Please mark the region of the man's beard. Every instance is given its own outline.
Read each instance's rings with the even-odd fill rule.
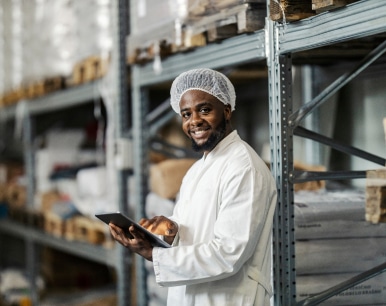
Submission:
[[[215,148],[216,145],[225,137],[226,133],[226,120],[224,115],[223,119],[212,134],[211,134],[206,142],[200,145],[195,142],[191,137],[192,149],[197,152],[206,151],[210,151]]]

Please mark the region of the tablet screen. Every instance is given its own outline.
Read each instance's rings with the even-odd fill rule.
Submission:
[[[146,237],[153,246],[167,248],[171,247],[169,244],[161,239],[156,235],[152,233],[128,217],[119,212],[115,212],[111,213],[97,214],[95,216],[107,224],[112,223],[118,226],[124,230],[127,234],[129,233],[128,228],[132,225],[136,227],[140,231],[145,234]]]

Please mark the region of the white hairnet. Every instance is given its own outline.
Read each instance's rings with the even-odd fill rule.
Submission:
[[[230,104],[232,112],[235,108],[235,104],[236,96],[233,84],[230,81],[223,73],[206,68],[200,68],[187,71],[181,74],[174,80],[170,90],[171,100],[171,105],[174,111],[180,114],[180,101],[183,94],[190,90],[200,90],[210,94],[226,105]]]

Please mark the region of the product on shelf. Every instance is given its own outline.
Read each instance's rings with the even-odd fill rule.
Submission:
[[[366,176],[366,220],[373,223],[386,222],[386,168],[382,168],[380,169],[367,171]]]
[[[312,9],[312,5],[311,0],[270,0],[270,18],[274,21],[282,21],[284,22],[295,21],[309,17],[315,14]]]
[[[150,167],[150,190],[153,192],[166,199],[175,199],[180,188],[183,178],[187,171],[192,165],[196,160],[194,159],[170,159],[161,162]]]
[[[354,2],[359,1],[357,0],[312,0],[312,9],[319,13],[329,10],[335,9]]]
[[[141,63],[159,59],[178,52],[182,52],[204,46],[208,43],[235,36],[239,34],[252,32],[264,28],[266,13],[266,7],[265,0],[244,1],[240,0],[220,1],[197,0],[173,1],[161,2],[153,0],[147,0],[139,2],[133,2],[131,9],[131,32],[128,38],[128,63]]]

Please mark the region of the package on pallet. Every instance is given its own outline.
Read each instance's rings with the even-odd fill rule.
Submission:
[[[76,20],[70,2],[66,0],[60,0],[58,1],[31,1],[34,3],[23,5],[23,21],[26,17],[30,20],[23,31],[26,44],[24,46],[25,53],[29,53],[28,62],[33,62],[32,69],[26,81],[34,81],[61,75],[68,75],[71,71],[75,59],[74,57],[77,51],[76,32]],[[37,58],[44,59],[40,61],[36,61]]]
[[[12,24],[13,19],[12,8],[12,1],[1,1],[0,5],[1,19],[1,31],[2,29],[0,40],[1,38],[1,48],[0,52],[2,57],[1,65],[0,78],[0,82],[1,90],[0,95],[4,94],[12,90],[15,86],[14,81],[14,76],[15,72],[14,70],[15,60],[16,53],[13,52],[14,44],[12,43],[14,34]]]
[[[296,239],[308,239],[341,238],[378,237],[386,237],[386,224],[371,224],[365,220],[365,210],[366,194],[360,190],[335,191],[333,192],[321,191],[315,192],[303,191],[295,193],[294,202],[294,215],[295,235]]]
[[[212,41],[227,38],[241,33],[250,32],[264,28],[264,22],[266,14],[266,8],[265,1],[259,0],[234,0],[224,1],[194,0],[166,1],[145,0],[132,3],[131,10],[131,27],[132,31],[128,38],[128,46],[129,62],[134,63],[154,59],[154,63],[157,63],[157,58],[177,52],[187,50],[205,45],[207,40]]]
[[[318,305],[335,305],[333,306],[348,305],[383,305],[386,300],[386,288],[384,284],[386,283],[386,274],[384,273],[367,280],[334,296]],[[301,275],[296,278],[296,285],[297,301],[301,301],[310,296],[319,293],[358,275],[354,273],[348,274],[337,274],[315,275]]]
[[[296,261],[296,271],[297,275],[348,273],[355,273],[363,272],[383,263],[386,261],[386,237],[371,238],[368,237],[364,238],[338,239],[323,239],[303,241],[297,241],[295,249]]]
[[[111,9],[112,4],[110,0],[86,0],[82,1],[73,1],[74,13],[78,24],[82,26],[77,26],[76,38],[78,42],[76,56],[76,63],[88,57],[95,55],[101,56],[103,58],[108,58],[110,52],[112,48],[113,42],[112,28]]]

